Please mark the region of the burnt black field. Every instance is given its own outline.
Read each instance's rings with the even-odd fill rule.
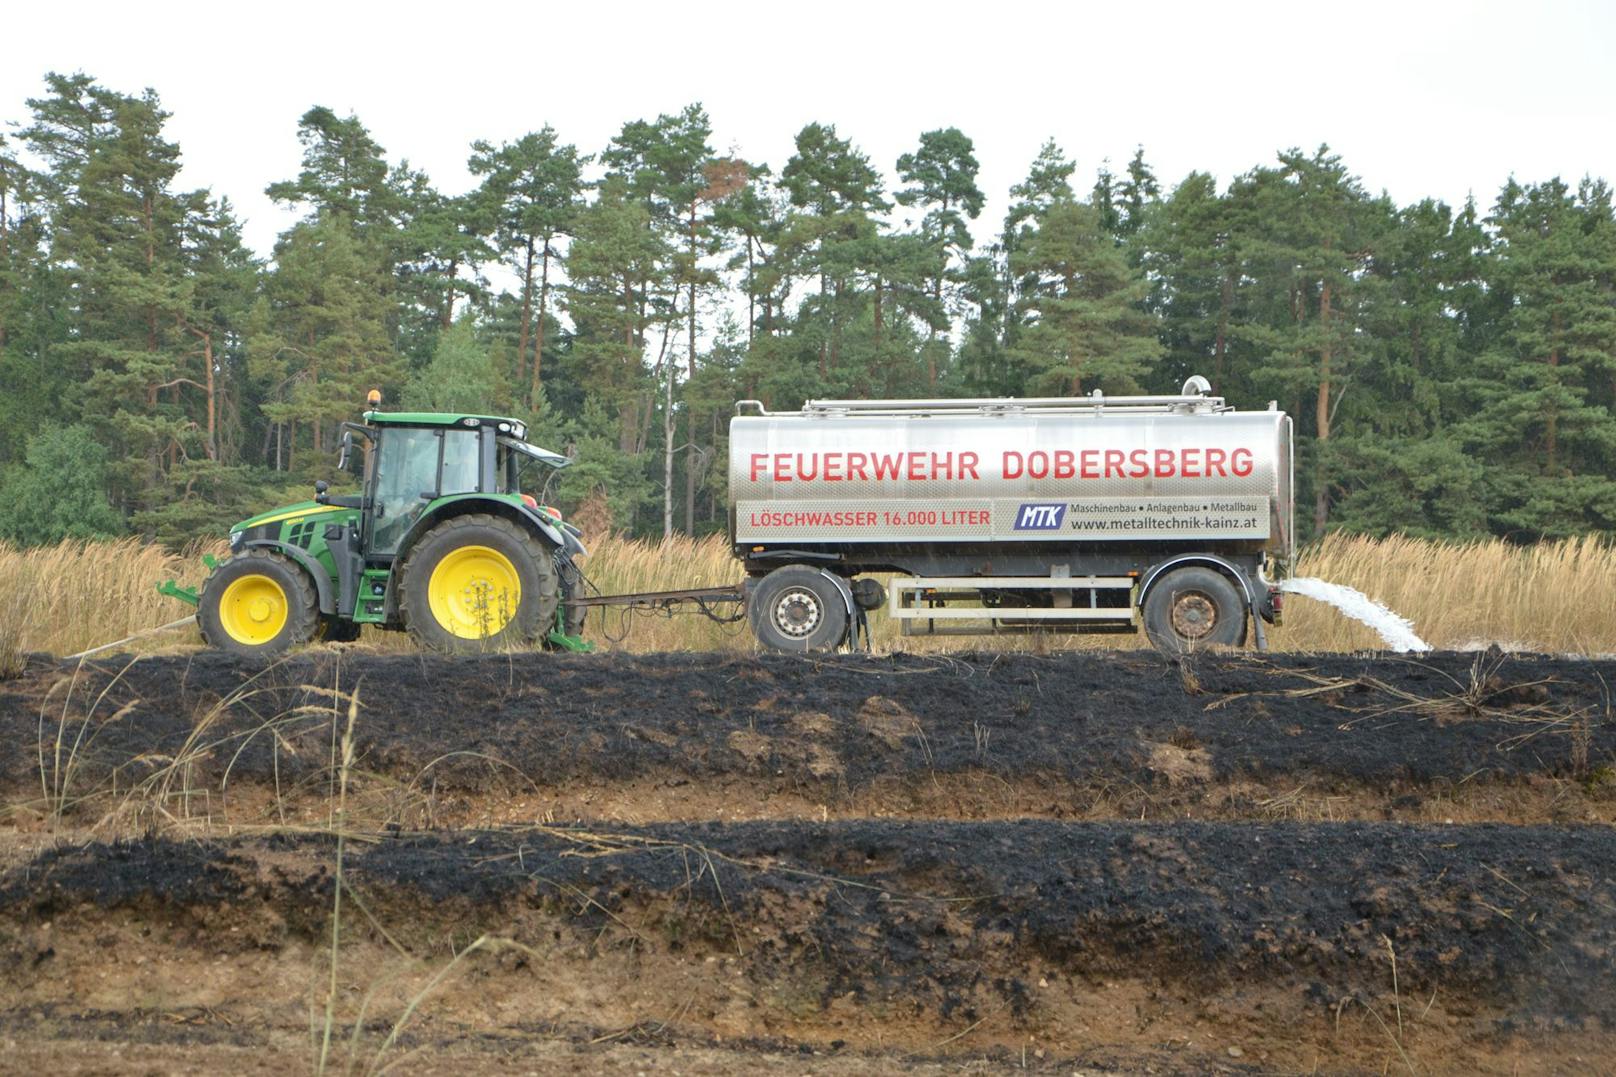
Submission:
[[[639,779],[732,780],[835,799],[879,781],[960,774],[1165,787],[1181,778],[1162,766],[1161,745],[1191,754],[1201,779],[1309,782],[1321,789],[1420,789],[1597,776],[1616,759],[1615,661],[1444,653],[1421,656],[1207,656],[1176,663],[1151,653],[837,657],[657,655],[382,656],[325,652],[292,657],[267,668],[246,666],[220,655],[101,660],[78,668],[35,660],[21,679],[0,683],[0,729],[19,750],[0,755],[0,790],[39,788],[39,740],[74,744],[77,784],[131,783],[191,746],[198,782],[296,782],[329,770],[334,723],[345,728],[353,695],[357,770],[408,780],[429,766],[436,787],[481,792]]]
[[[105,1042],[161,1044],[217,1068],[226,1049],[303,1058],[309,982],[326,983],[342,821],[343,998],[364,999],[401,966],[431,971],[482,937],[505,948],[469,961],[403,1043],[469,1054],[471,1072],[496,1072],[537,1043],[588,1069],[605,1043],[645,1048],[635,1060],[740,1074],[771,1053],[847,1062],[833,1073],[953,1064],[1195,1072],[1587,1069],[1616,1042],[1616,662],[1493,653],[1408,656],[1211,654],[1175,662],[1152,653],[775,656],[545,654],[454,658],[322,649],[255,666],[210,653],[64,664],[38,657],[0,688],[0,786],[13,823],[0,873],[0,1032],[44,1054]]]
[[[1402,961],[1401,990],[1463,994],[1520,1021],[1612,1022],[1616,1011],[1616,833],[1607,827],[1174,824],[1077,824],[1031,820],[981,823],[862,821],[826,824],[702,824],[603,829],[554,828],[394,835],[349,847],[345,879],[404,940],[424,946],[450,934],[517,929],[517,941],[580,950],[631,944],[627,923],[668,955],[740,954],[749,976],[766,981],[810,971],[828,999],[845,994],[938,1009],[981,1004],[981,988],[1014,1009],[1030,988],[1018,971],[1035,963],[1076,979],[1139,975],[1197,993],[1232,982],[1288,985],[1324,1006],[1353,991],[1379,991],[1388,945]],[[332,898],[330,837],[281,836],[227,841],[146,840],[53,850],[7,873],[0,883],[0,909],[18,929],[130,912],[212,950],[318,944]],[[48,975],[49,956],[13,950],[6,975]]]

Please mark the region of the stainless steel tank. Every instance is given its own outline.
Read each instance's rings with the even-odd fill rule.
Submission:
[[[1293,544],[1291,420],[1279,410],[1239,411],[1190,388],[1182,396],[916,401],[812,401],[799,412],[740,414],[730,421],[729,484],[737,544],[1010,543],[1026,541],[1252,543],[1288,564]]]

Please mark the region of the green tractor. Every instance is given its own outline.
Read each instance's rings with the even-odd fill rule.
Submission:
[[[271,656],[311,639],[353,640],[363,625],[406,630],[434,650],[460,652],[532,644],[580,650],[583,607],[563,603],[583,596],[584,580],[573,559],[585,553],[578,531],[521,489],[524,478],[537,469],[532,485],[541,490],[550,473],[569,464],[568,458],[527,443],[524,423],[510,418],[450,413],[382,413],[375,392],[361,423],[344,423],[338,469],[346,472],[358,438],[365,443],[362,493],[334,496],[325,481],[317,482],[314,500],[285,506],[238,523],[230,530],[230,557],[216,563],[195,598],[200,629],[207,644],[243,656]],[[194,598],[169,584],[165,593]]]

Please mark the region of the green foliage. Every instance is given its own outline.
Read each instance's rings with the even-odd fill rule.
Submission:
[[[0,506],[0,534],[36,539],[133,530],[178,544],[330,479],[339,430],[374,387],[401,405],[529,415],[534,438],[578,457],[552,491],[564,510],[603,503],[620,529],[722,529],[727,416],[738,397],[787,409],[812,396],[1016,395],[1171,390],[1198,372],[1240,407],[1275,400],[1296,419],[1300,539],[1329,530],[1522,540],[1616,529],[1616,215],[1604,181],[1508,182],[1488,206],[1377,198],[1329,148],[1284,151],[1222,185],[1204,172],[1164,186],[1139,148],[1121,169],[1078,165],[1053,141],[1040,148],[989,245],[970,231],[985,201],[972,139],[952,126],[923,131],[889,177],[831,123],[807,123],[778,169],[713,150],[713,121],[700,104],[628,123],[593,157],[545,126],[507,142],[470,143],[475,190],[451,196],[379,145],[359,117],[314,106],[296,123],[302,156],[267,193],[300,214],[262,264],[245,249],[228,199],[177,186],[182,158],[156,93],[124,94],[84,74],[52,75],[0,140],[0,470],[9,500]]]
[[[402,404],[406,410],[479,412],[486,410],[499,395],[495,368],[486,345],[478,340],[474,323],[470,318],[463,318],[449,329],[439,334],[432,359],[426,367],[410,378],[403,395]]]
[[[1009,268],[1027,284],[1021,306],[1028,319],[1013,351],[1019,365],[1028,372],[1034,393],[1081,395],[1086,385],[1123,393],[1139,390],[1161,350],[1152,316],[1142,307],[1149,288],[1142,274],[1132,267],[1105,227],[1103,215],[1094,206],[1061,197],[1035,218],[1036,227],[1025,233]]]
[[[52,428],[28,439],[25,464],[12,470],[0,485],[0,502],[6,509],[0,516],[0,537],[20,545],[51,544],[67,538],[86,539],[111,537],[124,532],[124,521],[108,502],[106,494],[108,475],[107,454],[90,427],[80,425]]]

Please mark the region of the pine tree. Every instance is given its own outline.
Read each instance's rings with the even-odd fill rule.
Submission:
[[[299,429],[309,431],[309,443],[318,458],[328,444],[324,433],[352,416],[370,388],[397,386],[403,375],[388,337],[390,279],[372,244],[357,235],[344,217],[334,216],[293,226],[276,246],[274,270],[268,278],[249,347],[249,361],[264,401],[262,410],[272,424],[273,450],[265,453],[277,468],[293,469]]]
[[[486,142],[474,142],[469,168],[484,179],[475,196],[478,206],[492,221],[496,247],[516,267],[523,285],[515,368],[517,383],[527,382],[529,407],[536,407],[542,391],[542,371],[551,289],[551,265],[562,255],[557,240],[573,234],[582,205],[582,170],[587,161],[572,144],[561,144],[553,128],[547,127],[496,147]],[[538,274],[535,317],[535,261]]]
[[[1160,316],[1160,335],[1164,349],[1162,367],[1165,382],[1180,383],[1194,373],[1208,376],[1216,393],[1229,391],[1231,331],[1241,316],[1237,310],[1237,291],[1243,278],[1241,258],[1231,226],[1230,208],[1210,174],[1192,172],[1162,201],[1136,237],[1136,246],[1153,287],[1149,306]]]
[[[42,181],[52,220],[49,258],[71,285],[70,333],[49,348],[49,362],[59,368],[70,413],[105,430],[115,503],[134,512],[160,500],[167,475],[189,456],[211,450],[214,442],[198,437],[198,416],[212,413],[216,400],[208,388],[213,370],[191,353],[191,335],[184,327],[193,313],[194,287],[184,237],[207,229],[213,205],[204,193],[179,193],[172,188],[180,166],[179,147],[162,136],[168,116],[151,90],[136,98],[108,90],[86,75],[49,75],[48,96],[28,102],[35,118],[22,135],[32,150],[50,166]]]
[[[1023,234],[1010,264],[1012,275],[1029,283],[1022,301],[1027,321],[1012,350],[1031,375],[1030,387],[1044,393],[1079,395],[1088,385],[1112,392],[1137,392],[1160,353],[1153,320],[1141,307],[1149,288],[1140,272],[1131,266],[1105,226],[1102,214],[1091,205],[1060,197],[1035,219],[1035,227]]]
[[[400,209],[398,191],[389,185],[389,169],[383,149],[355,115],[342,118],[325,106],[313,106],[298,120],[298,139],[303,148],[302,167],[296,179],[270,184],[265,193],[272,199],[293,206],[306,206],[315,218],[338,216],[350,222],[358,232],[380,232],[382,242],[389,241]]]
[[[316,458],[325,452],[327,431],[353,414],[369,388],[397,386],[403,375],[393,332],[398,324],[394,272],[402,245],[400,225],[412,189],[419,190],[425,181],[404,164],[392,174],[380,147],[355,115],[339,119],[330,109],[315,106],[300,118],[298,136],[303,147],[302,168],[296,179],[272,184],[265,191],[272,199],[308,209],[305,218],[282,235],[275,249],[275,268],[265,284],[265,302],[257,311],[249,354],[263,398],[274,453],[265,452],[277,468],[292,468],[299,429],[307,430]]]
[[[1497,230],[1497,246],[1488,282],[1501,296],[1499,331],[1464,384],[1474,409],[1462,427],[1474,450],[1495,464],[1489,474],[1494,530],[1515,537],[1557,536],[1616,525],[1616,424],[1612,420],[1616,374],[1616,230],[1609,189],[1601,182],[1584,181],[1575,192],[1558,180],[1525,187],[1511,180],[1504,188],[1489,221]]]
[[[1278,168],[1259,168],[1235,181],[1229,195],[1230,226],[1242,255],[1242,275],[1254,283],[1246,290],[1247,318],[1235,331],[1253,352],[1247,375],[1251,383],[1289,402],[1307,436],[1311,462],[1299,474],[1299,498],[1313,501],[1312,533],[1322,533],[1328,522],[1335,462],[1330,453],[1342,386],[1350,381],[1366,352],[1378,344],[1361,332],[1381,284],[1367,269],[1393,215],[1388,200],[1371,200],[1338,158],[1322,146],[1310,156],[1296,149],[1280,154]]]
[[[788,225],[786,243],[796,248],[802,274],[818,279],[818,294],[805,301],[798,311],[798,339],[816,350],[820,382],[831,385],[846,372],[838,372],[844,333],[854,321],[863,298],[855,292],[857,275],[866,267],[859,258],[873,249],[872,237],[877,231],[873,217],[892,208],[883,195],[882,180],[865,155],[836,134],[835,127],[811,122],[796,135],[796,151],[781,171],[780,183],[797,212]],[[876,292],[875,320],[884,318]]]
[[[49,348],[66,334],[56,313],[68,303],[66,275],[54,269],[47,260],[48,214],[43,198],[44,179],[22,164],[0,135],[0,469],[23,459],[27,433],[39,423],[64,420],[62,399],[66,383],[65,373],[49,356]]]
[[[967,222],[979,216],[985,198],[975,183],[979,167],[971,140],[956,128],[923,132],[917,151],[902,155],[896,163],[901,180],[910,185],[894,195],[899,205],[924,207],[926,213],[919,226],[932,264],[927,274],[932,308],[928,313],[927,369],[930,386],[936,388],[938,373],[937,351],[947,352],[946,340],[940,342],[939,335],[948,328],[951,304],[945,300],[945,283],[951,279],[950,263],[967,257],[973,244]]]
[[[478,339],[474,321],[468,314],[438,335],[432,361],[410,378],[402,395],[402,406],[412,410],[478,413],[487,409],[498,393],[498,380],[495,368],[486,345]]]
[[[664,236],[651,227],[650,211],[620,176],[604,183],[595,202],[578,219],[576,236],[565,257],[569,283],[564,299],[576,332],[569,360],[588,393],[618,420],[619,450],[634,457],[647,451],[655,388],[665,375],[664,364],[671,362],[670,348],[679,313],[671,305],[672,251]],[[645,365],[648,344],[655,349],[655,379],[648,375]]]

